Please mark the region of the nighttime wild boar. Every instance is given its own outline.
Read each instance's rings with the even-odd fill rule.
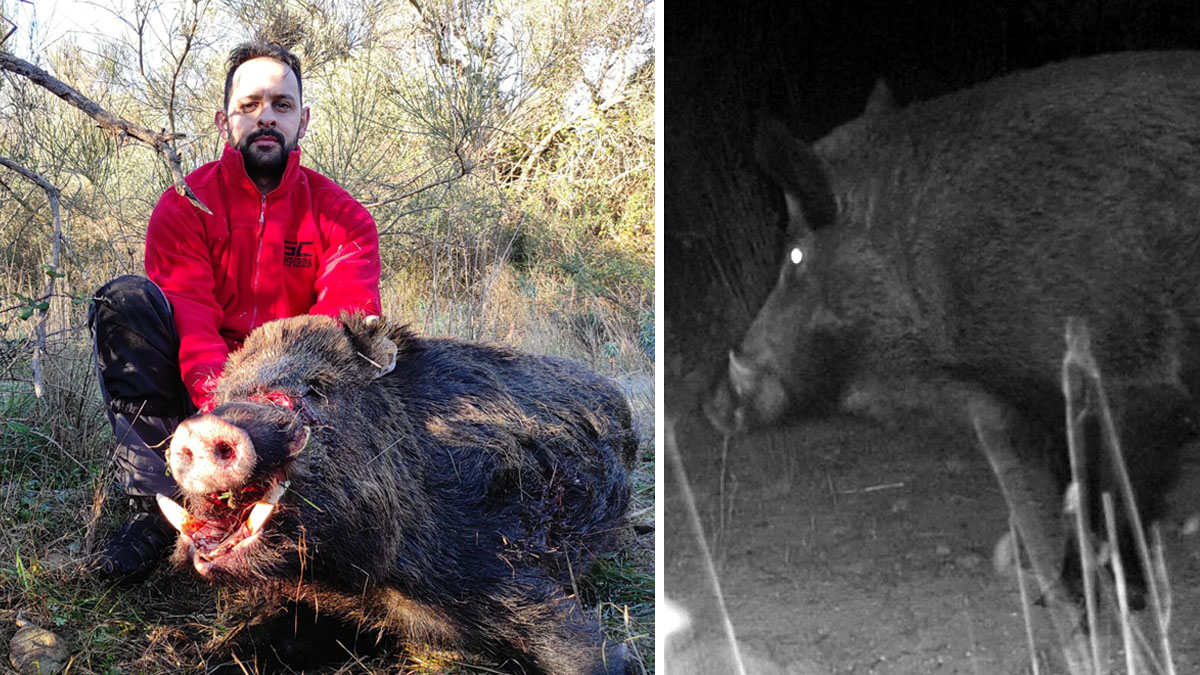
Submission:
[[[778,122],[763,123],[755,150],[760,167],[784,193],[788,222],[777,283],[728,361],[727,371],[703,404],[710,422],[729,434],[791,419],[843,411],[886,419],[921,411],[973,428],[1004,485],[1008,458],[1048,458],[1061,487],[1067,482],[1062,377],[1065,326],[1072,316],[1087,326],[1113,410],[1144,522],[1160,516],[1181,448],[1193,437],[1200,366],[1200,54],[1179,52],[1118,54],[1065,62],[1009,76],[897,111],[878,87],[863,116],[810,145],[798,141]],[[1111,465],[1091,442],[1090,494],[1113,489]],[[1008,495],[1024,539],[1037,539],[1022,500]],[[1137,563],[1127,552],[1125,567],[1140,579]],[[1066,581],[1074,587],[1078,574],[1067,562]]]
[[[600,628],[563,589],[571,573],[578,575],[597,554],[611,550],[631,498],[628,473],[636,448],[627,401],[617,386],[572,361],[522,354],[503,347],[421,337],[377,318],[302,316],[265,324],[230,358],[218,387],[216,409],[182,422],[171,443],[167,461],[182,491],[182,504],[160,496],[162,510],[181,533],[172,561],[211,581],[301,603],[403,640],[487,654],[524,673],[623,673],[627,664],[623,645],[604,644]]]

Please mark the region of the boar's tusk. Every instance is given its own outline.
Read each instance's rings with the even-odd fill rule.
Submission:
[[[740,395],[752,388],[755,372],[753,368],[741,358],[732,350],[730,350],[729,357],[729,379],[733,389]]]
[[[186,509],[168,497],[160,493],[156,495],[156,500],[161,511],[168,522],[178,531],[182,532],[184,524],[190,516]]]
[[[290,481],[284,481],[274,485],[270,491],[265,495],[262,501],[272,504],[276,504],[286,491],[290,485]]]
[[[273,512],[278,502],[290,485],[290,481],[284,481],[274,485],[264,498],[254,504],[245,523],[250,535],[256,534]]]
[[[254,534],[258,532],[266,521],[273,511],[276,505],[275,503],[261,501],[255,503],[246,521],[246,525],[250,534]]]

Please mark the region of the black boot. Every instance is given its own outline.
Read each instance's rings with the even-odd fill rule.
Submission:
[[[160,513],[153,499],[146,497],[131,497],[131,504],[136,512],[125,522],[103,546],[97,557],[95,564],[96,575],[103,579],[129,585],[142,583],[162,559],[176,539],[176,532]]]

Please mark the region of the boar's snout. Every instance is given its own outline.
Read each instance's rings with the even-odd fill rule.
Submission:
[[[177,427],[168,452],[168,461],[172,474],[179,485],[185,492],[204,493],[221,490],[246,482],[254,468],[257,460],[254,446],[248,434],[242,429],[214,415],[208,414],[186,419]]]
[[[730,351],[726,376],[704,403],[704,412],[710,423],[718,430],[728,435],[735,434],[745,430],[748,417],[758,422],[773,422],[782,414],[787,402],[787,396],[781,379],[770,371],[755,365],[753,361]]]

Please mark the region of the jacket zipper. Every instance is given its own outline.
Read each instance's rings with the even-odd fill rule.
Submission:
[[[261,267],[261,256],[265,234],[265,217],[266,195],[264,194],[261,199],[257,248],[254,263],[254,269],[252,277],[252,286],[251,290],[253,298],[251,319],[250,326],[251,331],[256,325],[259,296],[259,278]]]

